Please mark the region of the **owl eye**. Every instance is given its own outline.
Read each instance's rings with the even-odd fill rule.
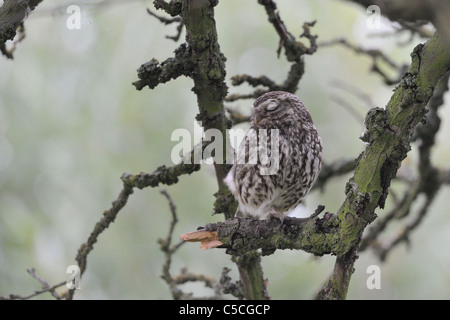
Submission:
[[[277,108],[279,105],[277,101],[273,99],[269,100],[266,106],[266,110],[269,111],[271,111]]]

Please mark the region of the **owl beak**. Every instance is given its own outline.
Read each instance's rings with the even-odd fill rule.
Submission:
[[[261,115],[257,113],[255,113],[254,117],[254,121],[253,121],[255,125],[259,123],[261,120]]]

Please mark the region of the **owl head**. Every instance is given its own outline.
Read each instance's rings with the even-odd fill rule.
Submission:
[[[253,124],[262,126],[266,123],[276,121],[293,121],[312,122],[311,116],[298,97],[288,92],[280,91],[273,91],[264,94],[257,98],[254,103],[252,109],[251,120]]]

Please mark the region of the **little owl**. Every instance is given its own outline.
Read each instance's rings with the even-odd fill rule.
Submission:
[[[300,100],[293,94],[281,91],[275,91],[264,94],[255,100],[251,112],[251,126],[245,135],[237,150],[233,165],[224,181],[239,204],[236,215],[251,216],[261,219],[276,217],[281,219],[290,211],[296,208],[311,188],[319,173],[322,163],[322,147],[321,140],[309,112]]]

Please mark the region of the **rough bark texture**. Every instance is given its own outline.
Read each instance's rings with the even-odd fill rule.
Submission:
[[[0,8],[0,45],[2,45],[8,40],[12,40],[16,34],[16,30],[19,25],[26,17],[28,13],[28,10],[32,11],[43,0],[5,0],[3,4]]]
[[[363,137],[369,144],[366,149],[361,155],[353,176],[347,185],[346,192],[346,200],[338,211],[337,215],[340,221],[340,247],[335,269],[348,270],[352,269],[357,256],[351,253],[349,258],[348,253],[355,249],[359,244],[362,233],[367,225],[376,218],[375,211],[377,207],[383,208],[390,183],[410,148],[410,139],[417,125],[423,118],[426,113],[425,107],[439,81],[450,69],[450,54],[441,40],[439,34],[435,34],[425,45],[418,45],[411,54],[412,60],[411,66],[405,74],[386,107],[386,111],[377,109],[369,111],[366,121],[367,130]],[[351,273],[334,272],[328,281],[334,284],[333,290],[326,290],[327,286],[319,293],[320,298],[333,299],[345,298]]]

